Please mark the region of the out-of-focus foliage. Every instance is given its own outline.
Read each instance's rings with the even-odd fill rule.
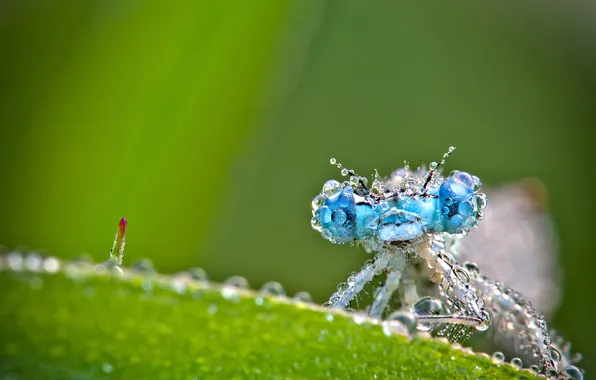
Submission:
[[[450,144],[459,149],[445,166],[472,172],[490,184],[526,177],[538,177],[549,189],[549,204],[561,237],[561,264],[566,273],[562,306],[554,320],[557,327],[587,359],[581,364],[587,367],[596,350],[585,331],[592,319],[594,296],[590,295],[595,204],[592,199],[594,99],[592,9],[571,3],[452,5],[343,1],[186,2],[175,4],[131,1],[57,2],[28,0],[0,2],[0,206],[0,242],[11,247],[23,245],[71,258],[85,251],[102,258],[109,246],[114,222],[124,215],[129,219],[128,261],[149,256],[160,271],[173,271],[201,264],[217,281],[235,273],[245,275],[255,286],[272,279],[282,282],[290,291],[309,290],[319,302],[367,259],[361,250],[327,244],[310,229],[310,200],[327,178],[340,176],[327,162],[331,156],[362,174],[387,174],[407,160],[415,164],[439,159]]]
[[[76,379],[256,379],[269,378],[318,379],[346,379],[395,378],[522,379],[536,378],[529,371],[521,372],[509,365],[495,365],[487,358],[464,353],[443,342],[419,338],[410,341],[402,335],[385,336],[382,326],[356,322],[351,318],[283,300],[230,289],[213,288],[206,283],[186,283],[153,275],[111,276],[97,275],[92,265],[85,270],[72,268],[64,273],[49,275],[9,272],[0,272],[0,287],[5,290],[0,295],[0,371],[3,375],[31,379],[63,378]]]

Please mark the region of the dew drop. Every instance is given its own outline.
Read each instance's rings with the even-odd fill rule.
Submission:
[[[139,272],[146,273],[156,273],[155,269],[151,260],[147,258],[143,258],[138,261],[132,265],[132,269]]]
[[[432,170],[436,170],[436,169],[438,165],[436,162],[431,162],[429,165],[429,169]]]
[[[102,366],[102,371],[107,374],[112,373],[113,369],[112,365],[108,363],[103,363]]]
[[[489,328],[491,324],[491,320],[490,316],[487,311],[483,311],[481,312],[483,319],[479,324],[474,327],[478,331],[485,331]]]
[[[579,380],[583,380],[583,374],[579,368],[575,366],[571,365],[565,367],[562,372],[562,375],[566,376],[567,379]]]
[[[260,293],[270,295],[274,295],[281,296],[285,295],[285,291],[283,287],[279,282],[271,281],[262,285],[261,290],[260,288]]]
[[[499,362],[503,362],[505,359],[505,357],[503,353],[499,351],[497,351],[493,353],[492,358],[497,361]]]
[[[539,366],[534,364],[529,366],[529,369],[536,374],[539,374],[540,372],[540,368],[538,367]]]
[[[416,330],[417,326],[416,318],[412,313],[405,311],[396,311],[390,315],[387,319],[389,321],[396,321],[402,324],[406,329],[407,333],[412,333]]]
[[[221,290],[221,294],[224,299],[231,301],[236,302],[240,301],[240,295],[238,292],[238,288],[234,286],[228,285],[224,286]]]
[[[367,319],[368,318],[366,314],[362,313],[354,313],[352,318],[355,324],[360,325],[364,323]]]
[[[472,176],[473,182],[474,180],[473,191],[475,193],[477,193],[480,189],[482,185],[482,183],[479,177],[475,176]]]
[[[207,311],[210,315],[214,315],[216,314],[218,309],[217,310],[217,305],[213,304],[212,304],[207,307]]]
[[[408,335],[408,328],[398,320],[386,320],[382,322],[382,329],[383,333],[387,336],[396,335],[394,334],[403,335]]]
[[[325,199],[325,197],[320,195],[318,195],[314,197],[311,203],[311,208],[312,206],[313,213],[320,207],[324,205]]]
[[[474,275],[478,275],[480,271],[478,266],[477,264],[473,262],[468,261],[463,263],[464,268],[466,269],[469,274]]]
[[[24,264],[25,268],[30,271],[35,272],[40,272],[42,269],[43,260],[41,256],[36,253],[30,253],[25,259]]]
[[[189,271],[188,272],[193,280],[202,281],[208,281],[208,276],[205,270],[201,268],[197,267],[196,267],[189,269]]]
[[[482,211],[483,210],[486,208],[487,204],[487,198],[485,194],[484,193],[480,193],[475,195],[475,197],[478,210]]]
[[[60,262],[57,258],[53,257],[49,257],[44,260],[43,265],[43,269],[48,273],[57,273],[60,268]]]
[[[330,164],[335,165],[337,164],[337,162],[335,158],[331,158],[330,160]]]
[[[230,277],[224,281],[224,284],[227,285],[243,289],[247,289],[249,286],[248,282],[244,277],[240,276],[233,276],[231,277]]]
[[[326,317],[326,320],[330,322],[334,321],[334,315],[330,313],[327,313],[325,319]]]
[[[300,291],[294,295],[293,300],[297,301],[298,302],[309,303],[313,303],[313,301],[312,297],[309,293],[304,291]]]
[[[522,359],[518,358],[519,357],[515,357],[511,359],[510,363],[514,366],[518,368],[521,368],[523,366],[523,362]]]
[[[323,195],[328,197],[333,195],[337,193],[337,192],[341,190],[341,185],[338,181],[334,180],[329,180],[323,185],[322,194]],[[321,203],[320,199],[317,199],[318,197],[313,198],[313,207],[314,209],[315,200],[316,198],[317,200],[316,204],[317,203]],[[322,201],[324,204],[324,197]]]
[[[11,270],[16,271],[22,271],[23,269],[23,259],[22,255],[18,252],[10,252],[6,257],[6,263]]]
[[[344,168],[342,168],[341,171],[341,175],[343,176],[347,176],[349,173],[348,169]]]
[[[411,310],[415,317],[416,316],[438,315],[444,313],[445,307],[442,301],[436,298],[430,297],[424,297],[419,299],[412,305]],[[428,331],[432,329],[433,325],[432,323],[418,323],[417,326],[418,330],[424,331]]]

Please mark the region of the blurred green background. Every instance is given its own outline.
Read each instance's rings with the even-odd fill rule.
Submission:
[[[596,89],[594,9],[570,2],[531,4],[409,4],[393,1],[284,0],[193,2],[118,0],[90,1],[0,0],[0,243],[8,247],[26,246],[69,259],[86,252],[101,260],[106,258],[119,217],[128,217],[127,264],[148,256],[160,272],[171,272],[202,265],[215,281],[240,273],[256,288],[268,280],[280,280],[290,294],[305,289],[322,302],[350,272],[359,268],[368,257],[359,249],[328,244],[310,228],[310,201],[324,181],[339,174],[327,161],[332,157],[363,174],[388,173],[408,160],[414,164],[438,160],[450,144],[459,148],[446,166],[473,172],[489,185],[526,177],[538,177],[549,189],[549,206],[558,227],[561,244],[560,262],[565,272],[562,304],[553,323],[586,358],[580,365],[589,370],[596,355],[594,336],[593,232],[596,212],[594,197],[594,134]]]

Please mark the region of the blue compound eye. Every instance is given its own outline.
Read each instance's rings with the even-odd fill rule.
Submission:
[[[312,223],[315,228],[319,230],[326,239],[336,243],[346,243],[354,240],[356,236],[356,207],[353,190],[350,186],[338,189],[337,186],[329,186],[325,185],[329,188],[333,187],[332,191],[322,192],[313,202],[313,211],[314,217]]]
[[[441,221],[445,232],[458,233],[465,232],[477,224],[478,218],[478,211],[482,210],[485,203],[485,198],[484,194],[479,194],[480,183],[479,179],[465,172],[453,171],[441,186],[439,192],[439,201],[441,205]]]

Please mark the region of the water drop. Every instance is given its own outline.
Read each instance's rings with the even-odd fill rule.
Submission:
[[[355,324],[360,325],[366,321],[367,319],[368,318],[366,314],[362,313],[354,313],[352,318]]]
[[[463,263],[464,268],[466,269],[468,273],[472,275],[476,275],[479,274],[479,268],[477,264],[473,262],[468,261]]]
[[[431,162],[429,165],[429,169],[432,170],[436,170],[436,169],[438,165],[436,162]]]
[[[337,162],[335,158],[331,158],[330,160],[330,164],[335,165],[336,165]]]
[[[412,333],[416,330],[417,326],[416,318],[412,313],[405,311],[396,311],[390,315],[387,319],[389,321],[397,321],[401,323],[406,329],[407,333]]]
[[[224,281],[224,284],[227,285],[239,288],[245,289],[249,287],[248,281],[243,277],[241,276],[233,276],[231,277],[230,277]]]
[[[485,331],[490,327],[491,323],[491,319],[489,314],[485,311],[481,311],[482,318],[483,318],[481,322],[477,325],[476,324],[475,329],[478,331]],[[481,301],[481,299],[478,300]]]
[[[326,316],[326,320],[330,322],[334,321],[334,315],[330,313],[327,313]]]
[[[518,358],[519,357],[515,357],[511,359],[510,363],[514,366],[518,368],[521,368],[523,366],[523,362],[522,359]]]
[[[566,379],[579,380],[583,380],[583,374],[579,368],[575,366],[571,365],[565,367],[562,372],[561,374],[564,375]]]
[[[296,293],[293,298],[293,300],[300,302],[307,303],[312,303],[313,301],[312,297],[311,296],[308,292],[301,291],[301,292]]]
[[[329,197],[335,194],[341,190],[341,185],[338,181],[334,180],[329,180],[323,185],[322,194],[323,195]],[[321,203],[321,199],[317,199],[317,197],[316,196],[314,200],[313,198],[313,208],[314,208],[315,203],[320,204]],[[324,197],[320,197],[323,198],[322,201],[324,203]],[[316,203],[315,201],[316,198]]]
[[[477,193],[480,189],[482,185],[482,183],[479,177],[475,176],[472,176],[473,182],[474,180],[473,191],[475,193]]]
[[[151,260],[147,258],[143,258],[134,263],[131,268],[132,269],[139,272],[146,273],[156,273],[155,269]]]
[[[341,175],[343,176],[347,176],[349,173],[348,169],[344,168],[342,168],[341,171]]]
[[[480,211],[484,210],[486,208],[487,204],[487,198],[485,194],[484,193],[480,193],[475,196],[475,197],[477,208]]]
[[[196,267],[189,269],[188,272],[193,280],[202,281],[208,281],[208,276],[205,270],[201,268],[197,267]]]
[[[540,369],[538,365],[534,364],[529,366],[529,369],[536,374],[539,374],[540,373]]]
[[[412,305],[411,310],[414,316],[418,316],[439,315],[444,313],[445,309],[444,305],[441,300],[431,297],[424,297],[419,299]],[[428,331],[432,329],[433,325],[432,323],[418,323],[417,326],[418,330],[424,331]]]
[[[238,288],[234,286],[228,285],[227,285],[222,288],[220,294],[221,292],[222,297],[230,301],[236,302],[236,303],[240,301],[240,295],[238,292]]]
[[[42,270],[42,266],[43,260],[41,256],[36,253],[30,253],[25,259],[24,264],[25,268],[30,271],[34,272],[38,272]]]
[[[499,362],[503,362],[505,359],[505,357],[503,353],[499,351],[497,351],[493,353],[492,358],[497,361]]]
[[[108,374],[111,373],[112,373],[113,369],[112,365],[108,363],[104,363],[103,365],[102,363],[102,368],[103,372]]]
[[[60,262],[57,258],[53,257],[49,257],[44,260],[43,265],[44,270],[48,273],[56,273],[60,268]]]
[[[283,287],[280,283],[273,281],[263,284],[260,290],[261,293],[264,294],[281,296],[285,295],[285,292]]]
[[[183,294],[186,292],[187,288],[186,284],[184,281],[178,280],[174,279],[176,280],[172,280],[171,284],[172,290],[179,294]]]
[[[23,259],[22,255],[18,252],[10,252],[6,257],[6,263],[11,270],[15,271],[19,271],[23,270]]]

